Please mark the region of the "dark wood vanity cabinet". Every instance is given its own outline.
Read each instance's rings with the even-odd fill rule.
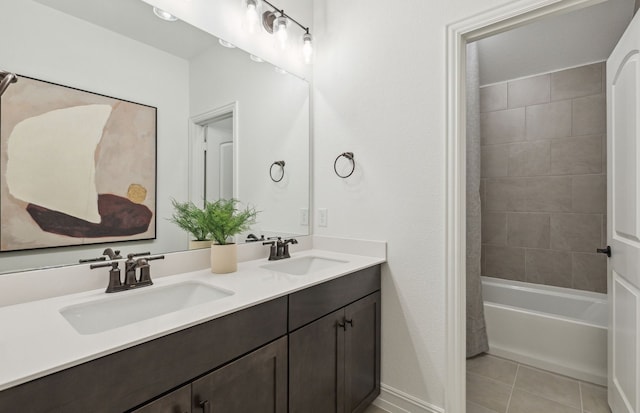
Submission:
[[[289,404],[291,413],[343,413],[362,412],[380,392],[379,382],[380,372],[380,293],[376,292],[291,333],[290,332],[289,353],[290,367]]]
[[[192,383],[192,413],[213,413],[217,412],[234,413],[258,412],[263,413],[287,413],[287,337],[283,337],[197,380]]]
[[[186,385],[140,408],[134,410],[132,413],[191,413],[191,385]]]
[[[328,310],[321,298],[326,295],[332,295],[335,304],[344,306],[289,333],[289,413],[360,413],[380,394],[380,279],[379,267],[374,267],[303,291],[299,297],[290,296],[290,329],[292,318],[303,323],[322,312],[318,307]],[[352,303],[353,297],[363,297]],[[298,310],[300,314],[291,314]]]
[[[0,392],[0,412],[119,413],[123,412],[144,413],[276,413],[297,412],[301,413],[360,412],[380,393],[380,266],[375,266],[224,316]]]

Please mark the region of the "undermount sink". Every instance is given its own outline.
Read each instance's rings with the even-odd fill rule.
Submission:
[[[338,260],[313,256],[304,256],[306,257],[293,258],[271,263],[261,266],[262,268],[274,271],[286,273],[292,275],[306,275],[317,271],[322,270],[341,264],[347,263],[347,261]]]
[[[84,335],[98,333],[152,318],[223,298],[234,294],[233,292],[222,290],[200,282],[191,281],[165,286],[158,286],[111,295],[107,297],[92,301],[67,307],[60,310],[60,314],[72,325],[77,332]]]

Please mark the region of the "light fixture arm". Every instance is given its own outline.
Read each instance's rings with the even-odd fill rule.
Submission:
[[[309,28],[304,26],[297,21],[289,15],[285,13],[284,9],[280,9],[278,8],[267,0],[262,0],[263,2],[267,4],[277,12],[286,17],[291,21],[294,23],[307,33],[309,33]]]

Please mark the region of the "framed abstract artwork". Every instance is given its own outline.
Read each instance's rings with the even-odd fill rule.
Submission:
[[[156,235],[156,150],[157,108],[18,75],[18,82],[9,87],[0,100],[0,251],[11,251],[123,241],[154,239]]]

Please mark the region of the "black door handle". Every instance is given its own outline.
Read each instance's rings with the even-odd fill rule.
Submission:
[[[210,404],[208,400],[206,400],[200,403],[200,407],[203,411],[203,413],[211,413]]]
[[[611,255],[612,251],[610,246],[605,247],[607,248],[599,248],[596,250],[598,254],[599,253],[605,254],[608,256],[606,257],[611,257]]]

